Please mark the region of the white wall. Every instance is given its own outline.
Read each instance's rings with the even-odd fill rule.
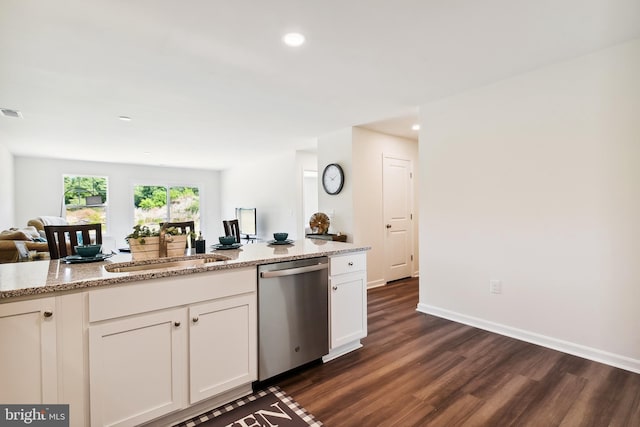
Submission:
[[[271,239],[274,232],[288,232],[290,239],[304,238],[300,231],[302,226],[298,224],[301,208],[301,195],[302,165],[305,161],[298,157],[296,151],[287,151],[265,158],[250,160],[222,172],[221,191],[223,203],[222,208],[222,219],[235,219],[235,207],[257,208],[258,236],[262,239]],[[224,235],[221,222],[214,237]]]
[[[371,246],[372,249],[368,252],[368,280],[370,287],[386,283],[385,274],[386,269],[385,256],[385,240],[386,230],[383,226],[384,222],[383,201],[383,156],[394,156],[412,161],[414,173],[413,220],[413,244],[414,266],[412,270],[413,276],[418,275],[418,261],[419,257],[418,244],[418,174],[418,142],[413,140],[384,134],[362,128],[354,127],[353,132],[353,177],[355,190],[353,194],[354,218],[354,243]]]
[[[352,143],[353,131],[351,127],[318,138],[318,178],[319,192],[318,209],[329,216],[331,222],[329,232],[335,234],[339,232],[346,234],[348,242],[353,242],[354,224],[353,192],[354,180],[352,161],[353,152]],[[325,192],[322,186],[322,173],[326,166],[332,163],[338,163],[343,170],[345,177],[343,189],[336,195],[330,195]]]
[[[415,173],[418,160],[418,144],[414,140],[387,135],[362,128],[355,127],[344,129],[318,138],[319,211],[327,213],[331,220],[330,233],[345,232],[349,242],[371,246],[371,250],[367,254],[368,287],[386,284],[384,242],[385,234],[383,212],[383,155],[395,155],[412,161]],[[322,189],[321,176],[326,164],[339,163],[345,172],[345,184],[339,195],[329,195]],[[414,224],[414,253],[415,267],[412,274],[418,275],[418,220]],[[414,201],[417,201],[418,177],[414,181]],[[418,218],[418,203],[414,203],[415,218]]]
[[[549,67],[435,103],[421,106],[420,158],[421,177],[420,206],[420,310],[429,312],[640,372],[640,166],[640,38],[632,42]],[[503,294],[489,294],[489,279],[503,280]]]
[[[309,227],[309,221],[311,216],[318,211],[318,192],[317,179],[315,179],[315,186],[313,178],[305,178],[305,171],[314,172],[317,174],[317,154],[314,152],[297,151],[296,158],[297,169],[296,173],[297,197],[300,203],[297,212],[298,236],[302,239]],[[314,206],[313,212],[305,212],[305,206],[309,207]],[[312,184],[314,188],[310,188]]]
[[[27,224],[17,224],[14,220],[14,162],[12,154],[8,151],[4,145],[0,144],[0,200],[3,200],[0,204],[0,231],[13,227],[20,227]]]
[[[63,188],[63,175],[67,174],[108,176],[108,228],[105,240],[118,247],[126,246],[125,237],[130,233],[134,223],[133,212],[133,185],[140,184],[197,185],[200,189],[201,224],[203,236],[218,235],[217,226],[221,223],[220,210],[220,172],[214,171],[95,162],[63,160],[15,156],[15,219],[18,224],[25,225],[29,219],[44,215],[60,216],[61,212]]]

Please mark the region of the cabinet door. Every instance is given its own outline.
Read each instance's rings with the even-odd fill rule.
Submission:
[[[2,387],[0,387],[0,402],[7,404],[44,403],[57,403],[57,360],[55,308],[55,298],[46,298],[12,303],[0,304],[0,378],[2,378]]]
[[[184,403],[184,385],[183,369],[185,361],[186,340],[186,309],[173,309],[123,319],[103,322],[89,327],[90,384],[91,408],[91,426],[122,426],[137,425],[182,407]]]
[[[362,273],[354,273],[336,276],[330,278],[331,286],[330,298],[331,334],[331,350],[360,339],[366,336],[367,332],[366,289],[366,276]]]
[[[189,307],[190,404],[210,397],[257,379],[257,319],[256,294],[252,293],[218,300]]]

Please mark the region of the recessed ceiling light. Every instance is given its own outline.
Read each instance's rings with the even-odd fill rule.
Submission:
[[[299,33],[288,33],[283,36],[283,41],[286,45],[290,46],[295,47],[301,46],[305,41],[305,36]]]
[[[123,121],[131,121],[131,118],[127,116],[119,116],[118,118]]]
[[[416,131],[420,129],[420,125],[419,124],[415,124],[413,125],[412,126],[412,130]]]
[[[6,117],[17,118],[22,118],[22,115],[20,111],[6,108],[1,108],[0,111],[1,114]]]

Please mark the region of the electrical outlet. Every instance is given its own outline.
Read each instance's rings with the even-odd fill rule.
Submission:
[[[490,293],[495,294],[501,294],[502,292],[502,281],[500,280],[490,280]]]

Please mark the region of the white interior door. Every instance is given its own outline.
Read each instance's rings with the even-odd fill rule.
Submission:
[[[385,255],[386,271],[385,278],[387,282],[411,276],[412,266],[412,243],[413,239],[412,232],[412,173],[410,160],[384,156],[383,161],[383,203],[385,235]]]

